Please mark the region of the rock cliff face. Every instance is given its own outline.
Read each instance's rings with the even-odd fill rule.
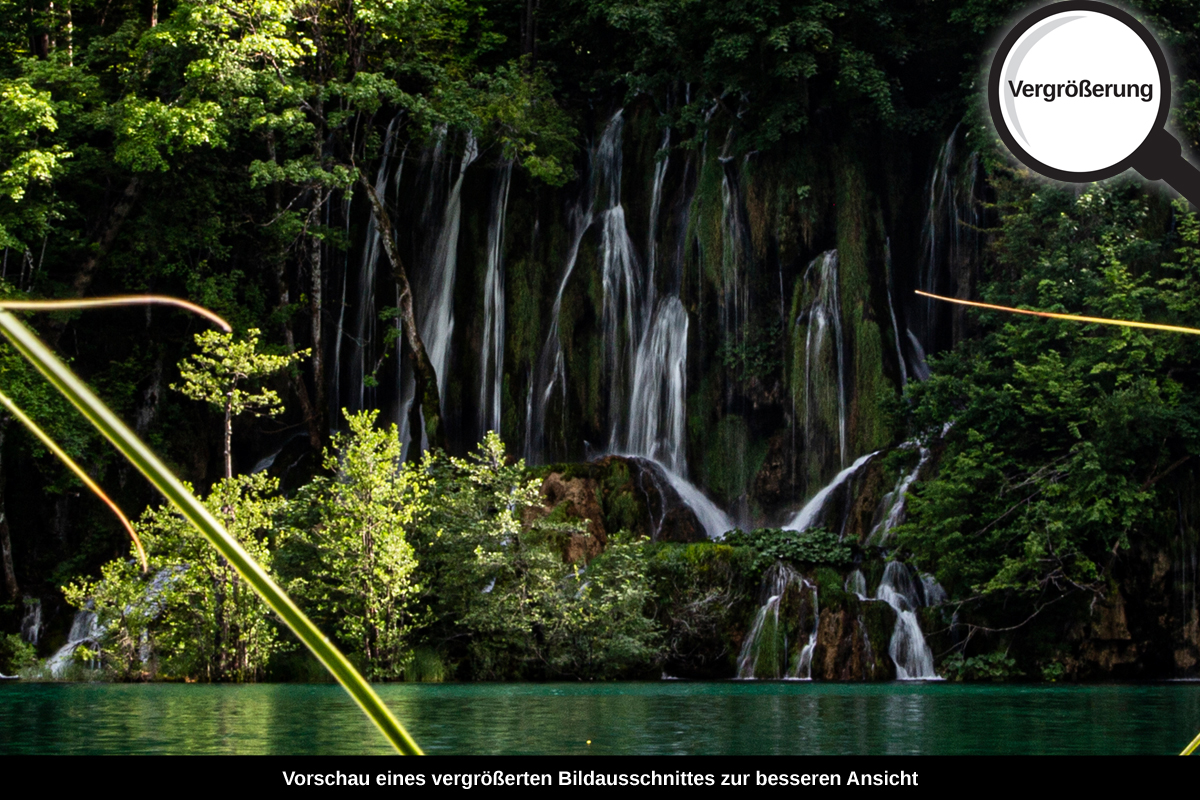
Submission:
[[[405,219],[420,221],[403,232],[403,249],[417,279],[418,316],[442,320],[428,330],[426,347],[442,359],[444,417],[452,448],[464,453],[491,427],[532,464],[585,461],[609,454],[643,458],[687,483],[743,528],[785,520],[856,458],[888,444],[891,434],[878,402],[924,371],[924,352],[947,346],[962,332],[961,319],[909,298],[914,287],[964,293],[969,290],[980,242],[963,232],[982,215],[975,159],[962,156],[957,130],[944,143],[878,128],[852,135],[815,123],[809,135],[767,153],[741,152],[732,131],[718,121],[687,148],[682,133],[662,127],[661,111],[648,99],[595,116],[583,138],[574,182],[556,190],[534,185],[509,163],[477,153],[471,141],[444,135],[422,150],[385,157],[377,181]],[[378,232],[368,225],[358,252],[343,265],[347,299],[358,298],[339,325],[352,343],[329,356],[338,385],[331,387],[331,407],[382,406],[410,438],[411,382],[400,360],[385,360],[372,385],[350,392],[366,365],[376,364],[393,296],[379,261]]]

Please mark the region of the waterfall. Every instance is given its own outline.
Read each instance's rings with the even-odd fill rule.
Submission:
[[[846,437],[847,408],[845,382],[845,354],[838,281],[838,254],[836,250],[829,250],[811,261],[803,278],[812,299],[799,321],[806,323],[804,371],[804,426],[806,458],[810,477],[820,475],[825,466],[835,460],[824,444],[830,419],[836,419],[837,464],[845,468],[848,456]]]
[[[945,294],[947,289],[963,289],[960,279],[964,268],[970,267],[979,248],[980,210],[978,198],[978,155],[972,151],[965,160],[960,160],[957,145],[961,123],[956,125],[940,149],[929,181],[927,210],[921,236],[920,260],[917,271],[918,288],[933,294]],[[932,352],[939,346],[939,331],[945,311],[938,302],[928,298],[913,299],[915,313],[909,316],[915,330],[914,335],[921,345],[921,352],[915,352],[911,371],[917,372],[925,368],[923,352]]]
[[[657,269],[659,221],[663,187],[670,160],[670,127],[665,127],[656,158],[654,177],[653,175],[647,242],[647,256],[646,265],[647,277],[644,301],[644,312],[648,315],[654,306],[655,294],[655,278]]]
[[[636,368],[636,351],[630,341],[637,342],[642,331],[641,299],[643,292],[643,283],[633,246],[626,227],[624,208],[619,204],[620,146],[607,155],[603,149],[598,153],[601,170],[610,171],[610,207],[602,213],[602,238],[601,253],[603,300],[602,326],[603,331],[604,372],[609,388],[609,442],[615,444],[626,405],[624,392]]]
[[[623,123],[622,111],[618,111],[608,122],[595,152],[590,156],[587,183],[569,214],[573,230],[564,270],[551,312],[549,331],[530,382],[526,406],[525,460],[530,464],[542,464],[546,457],[546,428],[549,405],[556,387],[565,399],[566,378],[559,324],[563,296],[576,264],[580,247],[584,236],[594,220],[593,208],[597,200],[599,184],[604,183],[609,176],[601,174],[605,168],[611,169],[615,160],[613,152],[619,149]]]
[[[829,508],[833,494],[856,475],[860,469],[881,451],[876,451],[860,457],[848,467],[839,472],[832,481],[811,498],[783,528],[787,530],[804,531],[827,522]]]
[[[819,614],[818,595],[816,587],[805,583],[805,586],[811,587],[812,607],[812,627],[808,639],[800,653],[794,668],[789,674],[789,678],[800,680],[811,680],[812,658],[815,650],[819,629]]]
[[[55,678],[63,677],[68,667],[72,663],[75,651],[80,646],[89,642],[96,646],[102,633],[97,620],[95,613],[89,610],[80,610],[75,614],[68,636],[68,641],[46,661],[46,667],[50,675]]]
[[[722,202],[722,278],[721,327],[726,337],[740,344],[745,334],[750,311],[750,286],[745,273],[746,263],[750,260],[751,238],[745,214],[736,159],[722,155],[718,158],[722,166],[721,198]],[[724,147],[724,151],[728,151],[732,142],[732,127]]]
[[[669,471],[681,477],[687,475],[684,451],[686,416],[686,377],[688,316],[678,296],[668,296],[660,303],[648,332],[639,346],[635,360],[632,391],[628,415],[628,433],[624,450],[656,461]]]
[[[735,526],[725,513],[702,493],[700,489],[681,476],[664,468],[665,473],[672,486],[686,505],[693,511],[704,528],[709,539],[720,539]]]
[[[938,606],[948,601],[948,595],[946,591],[931,574],[921,573],[920,576],[922,589],[924,596],[924,604],[927,606]]]
[[[911,329],[906,329],[906,334],[912,347],[914,355],[914,360],[911,366],[913,373],[919,380],[924,381],[928,379],[931,373],[927,364],[926,355],[925,351],[918,338]]]
[[[865,576],[859,569],[855,569],[847,578],[844,586],[845,591],[854,593],[860,600],[867,600],[867,586]]]
[[[467,132],[464,151],[442,210],[440,222],[436,226],[422,223],[425,229],[438,231],[431,249],[422,260],[424,268],[418,273],[414,307],[418,322],[418,330],[436,379],[444,414],[450,350],[454,326],[453,299],[457,268],[458,246],[462,212],[462,187],[466,171],[478,156],[478,145],[473,133]],[[401,367],[399,410],[397,424],[407,459],[414,439],[409,427],[410,412],[415,399],[416,382],[406,362]],[[439,166],[446,137],[444,132],[438,137],[431,160],[431,174]],[[420,445],[423,450],[427,445],[422,431]],[[425,209],[426,218],[431,212],[432,202]]]
[[[737,679],[777,679],[787,677],[810,678],[812,652],[815,646],[819,615],[816,588],[803,579],[794,569],[779,560],[767,570],[764,576],[762,592],[763,600],[752,627],[748,634],[738,658]],[[793,586],[798,593],[808,588],[811,592],[811,626],[808,630],[808,639],[794,665],[789,669],[790,653],[787,632],[788,621],[780,619],[781,608],[788,591]],[[810,616],[801,613],[801,636],[805,633],[804,623]]]
[[[20,626],[20,634],[22,639],[36,647],[39,640],[42,627],[42,605],[39,599],[24,598],[25,609]]]
[[[888,603],[898,614],[888,652],[895,664],[898,680],[923,679],[936,679],[931,651],[926,642],[915,613],[920,604],[918,591],[913,581],[908,566],[900,562],[891,561],[886,566],[883,578],[876,592],[876,598]]]
[[[893,303],[894,284],[893,280],[890,241],[890,237],[885,240],[885,266],[886,292],[889,315],[891,323],[897,359],[901,375],[901,387],[907,385],[908,379],[908,373],[906,365],[906,356],[901,344],[899,329]]]
[[[906,509],[907,492],[931,457],[931,449],[917,445],[919,452],[918,462],[912,470],[900,478],[891,492],[884,496],[881,506],[886,509],[881,520],[871,531],[868,537],[868,543],[874,545],[882,545],[888,540],[891,531],[898,525],[903,522]],[[906,445],[913,446],[912,442]]]
[[[454,326],[453,305],[453,293],[457,267],[457,256],[462,206],[461,190],[466,170],[478,156],[477,142],[473,134],[468,132],[463,156],[459,168],[457,178],[446,202],[443,224],[436,244],[420,309],[420,332],[437,379],[439,394],[445,392],[450,344]]]
[[[338,430],[341,420],[340,410],[346,405],[342,402],[341,359],[342,344],[345,333],[345,324],[346,310],[349,305],[347,296],[350,255],[348,249],[343,260],[341,293],[336,332],[334,339],[334,351],[329,410],[331,430]],[[345,222],[345,234],[348,241],[350,237],[350,214],[352,195],[348,191],[343,201],[343,215]],[[369,226],[373,224],[373,218],[368,222]],[[371,230],[370,226],[368,230],[369,235]]]
[[[505,324],[503,252],[504,227],[513,161],[505,161],[498,172],[487,237],[487,267],[484,289],[484,326],[480,377],[479,432],[481,436],[489,430],[499,432],[501,425],[501,398],[503,367]]]
[[[668,158],[656,162],[651,208],[649,257],[643,270],[627,228],[621,192],[623,113],[618,111],[609,121],[590,159],[588,183],[570,214],[574,229],[566,264],[551,313],[550,330],[535,369],[527,399],[525,457],[530,464],[547,460],[547,416],[556,391],[565,392],[566,376],[558,321],[565,289],[575,267],[584,234],[597,221],[601,226],[600,262],[603,292],[602,326],[605,379],[609,387],[607,452],[645,459],[659,468],[680,499],[693,510],[709,538],[719,538],[734,527],[727,515],[685,478],[687,314],[677,294],[671,294],[654,303],[657,224]],[[662,149],[669,145],[669,133],[664,135]]]
[[[640,297],[628,298],[629,323],[635,311],[640,318],[638,325],[630,324],[629,331],[636,344],[631,370],[631,387],[627,413],[619,416],[613,428],[609,449],[650,458],[678,476],[686,476],[683,445],[686,421],[686,373],[688,320],[686,312],[677,294],[666,297],[655,309],[655,283],[657,264],[657,238],[663,186],[669,161],[670,128],[666,128],[658,152],[652,184],[645,275],[640,284]],[[610,335],[608,313],[610,284],[605,281],[605,334],[607,343]],[[619,396],[613,397],[612,411],[624,412]],[[611,383],[618,384],[620,377],[609,372]],[[606,251],[604,262],[607,270],[609,259]]]

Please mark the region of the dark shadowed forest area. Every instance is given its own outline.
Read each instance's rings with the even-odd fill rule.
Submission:
[[[311,0],[0,0],[0,296],[10,301],[157,294],[189,299],[230,321],[232,334],[185,310],[149,305],[19,314],[174,470],[369,678],[416,681],[694,677],[1081,681],[1200,677],[1200,337],[966,309],[915,292],[1070,314],[1200,327],[1200,218],[1166,188],[1128,173],[1100,184],[1052,184],[1015,165],[987,120],[982,85],[992,47],[1025,4],[1003,0]],[[132,521],[149,559],[144,570],[118,517],[9,411],[0,412],[0,672],[29,678],[198,681],[320,680],[320,669],[237,575],[7,342],[0,346],[0,390],[65,450]],[[1200,2],[1159,0],[1130,7],[1168,49],[1175,83],[1171,130],[1200,153]]]

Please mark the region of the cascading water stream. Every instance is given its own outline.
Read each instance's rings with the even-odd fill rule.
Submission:
[[[906,364],[907,359],[901,344],[900,334],[893,302],[894,283],[893,279],[890,238],[885,240],[885,266],[886,292],[889,313],[898,363],[901,375],[901,387],[906,386],[908,382],[908,372]]]
[[[458,247],[462,213],[462,187],[466,171],[478,156],[478,145],[473,133],[467,132],[463,153],[445,202],[433,247],[419,276],[414,307],[418,320],[418,329],[436,378],[444,412],[450,350],[454,327],[453,298],[457,269]],[[415,400],[416,383],[409,364],[402,364],[400,383],[401,398],[397,422],[400,438],[408,456],[408,447],[413,441],[409,423],[412,405]],[[436,169],[442,157],[446,137],[444,131],[436,143],[431,161],[431,172]],[[428,446],[422,431],[421,450]]]
[[[38,644],[42,628],[42,605],[40,600],[31,600],[27,598],[25,602],[25,611],[23,615],[20,630],[21,639],[35,646]]]
[[[420,332],[437,378],[439,393],[445,392],[450,344],[454,326],[453,305],[453,292],[457,269],[458,243],[462,210],[462,185],[467,168],[474,162],[479,154],[474,134],[468,133],[457,177],[448,197],[442,227],[435,247],[432,267],[420,307]]]
[[[526,461],[540,464],[546,457],[547,413],[556,390],[563,391],[567,380],[558,326],[563,295],[576,263],[584,235],[593,223],[601,223],[600,263],[604,298],[602,311],[604,372],[609,391],[608,452],[646,459],[658,467],[679,498],[693,510],[709,538],[719,538],[734,527],[727,515],[685,478],[687,313],[676,293],[653,302],[657,245],[652,245],[643,271],[627,228],[621,194],[623,114],[619,112],[610,119],[592,156],[587,187],[571,216],[575,226],[572,244],[551,315],[550,331],[537,364],[526,406]],[[656,161],[649,230],[652,244],[655,239],[668,158]],[[669,133],[664,135],[664,147],[669,144]]]
[[[919,596],[907,565],[892,560],[886,566],[883,578],[876,592],[876,598],[888,603],[898,614],[889,648],[889,654],[895,664],[898,680],[937,679],[931,651],[922,632],[915,612],[920,605]]]
[[[614,150],[619,149],[623,123],[622,111],[618,111],[609,121],[594,152],[590,154],[587,183],[574,207],[568,214],[573,230],[564,270],[551,312],[549,331],[530,382],[526,406],[525,460],[531,464],[542,464],[546,457],[546,436],[547,414],[555,389],[565,396],[566,378],[559,324],[563,296],[576,264],[583,237],[594,221],[594,207],[598,198],[600,184],[605,182],[605,173],[612,170]]]
[[[46,668],[50,675],[55,678],[63,677],[68,667],[72,663],[76,649],[82,645],[89,643],[96,645],[102,633],[97,620],[95,613],[89,610],[79,610],[73,619],[67,642],[46,661]]]
[[[928,185],[928,206],[921,236],[920,258],[917,269],[917,287],[930,294],[944,294],[957,284],[961,291],[964,274],[974,261],[980,247],[981,210],[978,195],[978,154],[973,152],[964,159],[957,153],[960,124],[955,126],[939,151]],[[914,374],[927,371],[924,354],[946,343],[939,340],[939,330],[943,325],[944,307],[930,298],[912,299],[909,306],[913,313],[908,315],[911,335],[921,346],[914,349],[910,371]]]
[[[786,530],[804,531],[827,522],[829,508],[836,491],[849,481],[875,456],[882,451],[876,451],[860,457],[849,466],[838,473],[831,482],[814,495],[788,523],[782,527]]]
[[[857,596],[859,600],[867,600],[867,586],[865,576],[859,569],[855,569],[847,578],[844,587],[847,592],[852,592]]]
[[[893,490],[883,497],[882,505],[886,510],[880,522],[873,528],[868,537],[868,543],[876,546],[885,544],[890,537],[891,531],[904,521],[908,491],[932,456],[931,449],[919,445],[915,445],[919,450],[919,459],[912,471],[902,476],[898,481]],[[911,442],[906,444],[914,446]]]
[[[480,381],[479,422],[480,437],[489,430],[499,432],[501,423],[501,398],[503,367],[505,324],[505,306],[503,257],[504,225],[513,164],[507,160],[498,171],[487,240],[487,267],[484,290],[484,309],[485,313]]]
[[[682,477],[686,475],[684,452],[686,416],[686,380],[688,316],[679,297],[671,296],[663,299],[656,312],[650,329],[639,346],[634,365],[633,383],[628,418],[628,433],[623,447],[628,453],[643,456],[659,463],[667,470]]]
[[[817,588],[805,582],[805,586],[811,588],[812,608],[812,626],[808,640],[799,654],[795,667],[788,675],[789,679],[802,680],[811,680],[812,674],[812,660],[818,637],[820,617]]]
[[[800,321],[806,323],[804,370],[804,432],[809,476],[819,475],[827,464],[836,462],[844,469],[848,459],[846,426],[847,412],[845,380],[845,353],[839,292],[838,255],[837,250],[829,250],[812,261],[805,272],[804,281],[812,298]],[[836,460],[829,450],[832,446],[824,444],[832,432],[828,430],[831,420],[836,420]]]
[[[744,643],[738,658],[737,679],[778,679],[786,677],[808,677],[818,620],[816,589],[806,581],[791,567],[781,560],[770,566],[764,576],[762,591],[763,599],[753,625]],[[809,639],[793,669],[789,670],[790,653],[787,632],[787,619],[780,620],[781,606],[792,586],[797,592],[808,588],[812,593],[812,623]],[[806,664],[802,663],[805,650],[808,657]]]
[[[625,390],[636,370],[636,342],[640,339],[643,329],[641,302],[645,283],[642,279],[631,239],[627,231],[624,208],[620,204],[620,148],[616,147],[612,164],[608,167],[610,207],[601,213],[602,225],[601,262],[602,266],[603,308],[602,316],[604,371],[609,389],[609,442],[617,442],[624,410],[627,405]]]

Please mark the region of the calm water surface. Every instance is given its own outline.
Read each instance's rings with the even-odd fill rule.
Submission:
[[[780,682],[551,684],[383,685],[379,693],[427,752],[463,754],[739,754],[1112,754],[1177,753],[1200,729],[1200,683],[1086,686],[965,685],[938,683],[851,684]],[[0,754],[53,753],[359,754],[389,752],[381,737],[342,690],[333,685],[44,684],[0,683]]]

